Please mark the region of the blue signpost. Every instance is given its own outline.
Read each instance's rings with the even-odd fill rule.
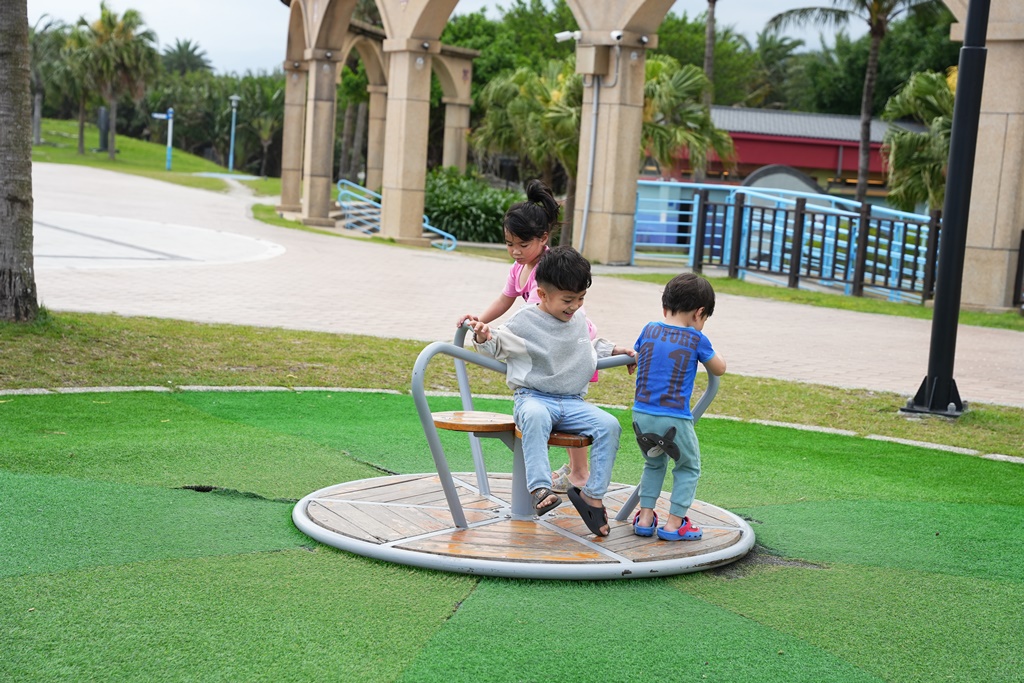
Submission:
[[[234,156],[236,119],[237,113],[237,107],[241,97],[236,94],[229,97],[232,109],[232,113],[230,139],[230,144],[228,164],[228,170],[233,172]]]
[[[173,108],[168,108],[167,113],[151,113],[152,118],[162,120],[166,120],[168,124],[167,144],[166,155],[166,170],[170,171],[172,166],[172,150],[173,128],[173,116],[174,112]]]

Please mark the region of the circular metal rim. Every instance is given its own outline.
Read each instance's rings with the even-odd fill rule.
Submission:
[[[335,484],[315,491],[302,498],[293,508],[292,517],[294,525],[306,535],[326,545],[362,556],[403,565],[454,573],[511,578],[570,580],[597,580],[651,578],[703,571],[735,562],[747,554],[754,545],[755,537],[753,530],[747,522],[730,511],[721,508],[741,531],[740,541],[731,546],[714,552],[682,558],[638,562],[626,561],[607,563],[569,563],[561,564],[464,558],[433,554],[367,542],[329,530],[313,522],[305,512],[311,501],[339,485]],[[370,479],[343,483],[351,484]]]

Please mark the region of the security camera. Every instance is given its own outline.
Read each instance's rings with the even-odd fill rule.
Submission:
[[[623,30],[613,30],[610,34],[612,39],[616,41],[621,41],[623,37]]]

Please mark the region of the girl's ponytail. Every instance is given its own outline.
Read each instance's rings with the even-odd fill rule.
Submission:
[[[528,201],[515,203],[506,212],[503,223],[503,229],[518,238],[527,240],[549,235],[558,224],[558,217],[560,206],[549,188],[540,180],[534,179],[527,182],[525,188]]]

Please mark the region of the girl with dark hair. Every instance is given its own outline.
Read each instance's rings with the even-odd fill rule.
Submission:
[[[504,239],[509,256],[514,259],[504,288],[497,298],[479,315],[465,314],[459,317],[456,327],[460,327],[467,321],[489,323],[506,313],[519,297],[526,306],[539,303],[535,270],[537,263],[549,247],[548,243],[552,232],[559,225],[558,216],[561,207],[548,187],[542,181],[534,179],[527,182],[525,187],[527,200],[510,205],[503,219]],[[567,448],[570,462],[552,473],[554,491],[564,492],[572,485],[583,486],[589,477],[588,448]],[[591,339],[596,338],[596,329],[588,319],[587,324]],[[591,381],[596,381],[596,374]]]

